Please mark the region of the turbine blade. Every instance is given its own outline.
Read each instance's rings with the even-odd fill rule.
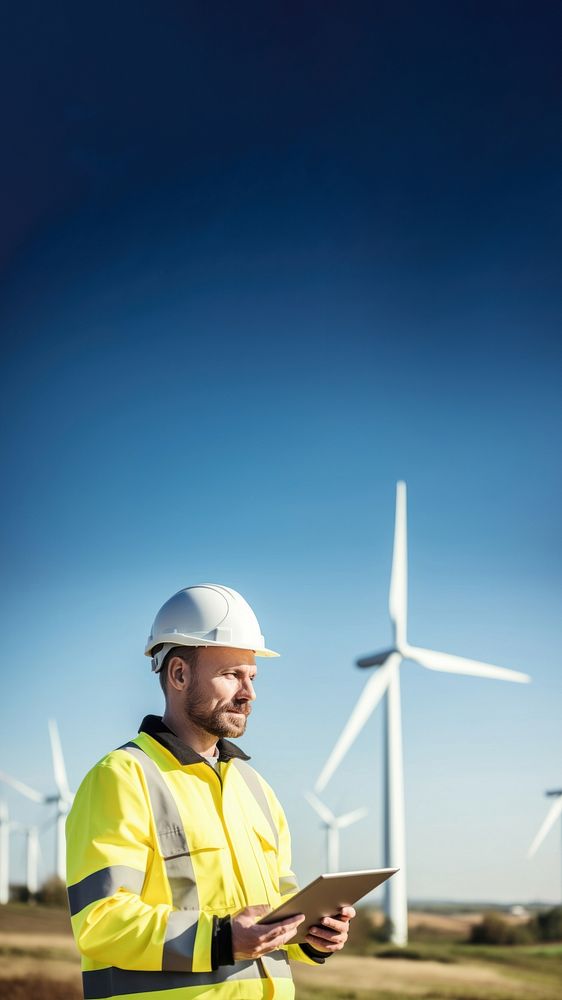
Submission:
[[[528,858],[531,858],[538,848],[558,818],[562,813],[562,795],[560,795],[549,810],[530,847],[528,853]]]
[[[343,829],[366,816],[369,811],[363,807],[337,818],[336,825],[339,829]]]
[[[72,800],[72,793],[70,792],[58,729],[55,719],[49,719],[49,728],[52,756],[53,766],[56,786],[62,798],[67,801]]]
[[[325,823],[330,824],[334,821],[335,818],[333,814],[325,804],[315,795],[311,792],[304,792],[305,796],[310,805]]]
[[[404,657],[410,659],[431,670],[477,676],[514,682],[525,683],[531,680],[530,676],[524,673],[469,659],[449,654],[407,645],[403,652]]]
[[[398,645],[406,641],[407,597],[407,524],[406,501],[406,482],[399,481],[396,488],[396,507],[393,555],[389,596],[389,613],[395,632],[395,640]]]
[[[393,670],[397,668],[401,658],[399,653],[391,653],[385,664],[377,670],[367,683],[327,761],[315,785],[316,792],[322,791],[380,700],[383,696],[390,681]]]
[[[0,782],[4,782],[12,787],[23,795],[32,800],[39,803],[44,803],[46,800],[46,796],[20,781],[0,771]]]

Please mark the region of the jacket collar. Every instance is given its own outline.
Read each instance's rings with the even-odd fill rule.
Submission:
[[[154,715],[147,715],[143,720],[138,731],[146,733],[171,752],[181,765],[200,763],[206,759],[180,739],[163,721],[161,717]],[[219,754],[219,761],[226,762],[233,758],[245,760],[251,759],[240,748],[230,741],[220,738],[216,741]]]

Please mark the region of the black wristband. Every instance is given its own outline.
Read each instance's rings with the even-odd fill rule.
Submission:
[[[232,931],[231,916],[220,917],[214,917],[211,950],[211,966],[213,971],[224,965],[234,965],[235,961],[233,953]]]
[[[303,952],[310,958],[318,964],[323,964],[326,958],[331,957],[332,952],[321,952],[306,942],[300,945]]]

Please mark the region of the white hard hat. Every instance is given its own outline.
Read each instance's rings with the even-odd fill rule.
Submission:
[[[257,656],[273,657],[280,654],[265,648],[265,641],[254,613],[243,597],[234,590],[217,584],[200,584],[180,590],[163,605],[157,614],[146,644],[145,655],[152,657],[152,671],[159,671],[169,650],[176,646],[206,646],[229,647],[253,650]],[[161,649],[153,654],[154,647],[160,645]]]

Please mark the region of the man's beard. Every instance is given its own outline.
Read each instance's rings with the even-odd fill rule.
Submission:
[[[237,703],[231,703],[214,709],[210,712],[204,710],[204,701],[200,696],[199,688],[192,673],[192,681],[184,705],[184,712],[187,719],[206,732],[218,738],[223,737],[237,737],[243,735],[246,729],[248,716],[251,710],[250,704],[246,701]],[[231,712],[244,713],[234,716],[227,713]]]

